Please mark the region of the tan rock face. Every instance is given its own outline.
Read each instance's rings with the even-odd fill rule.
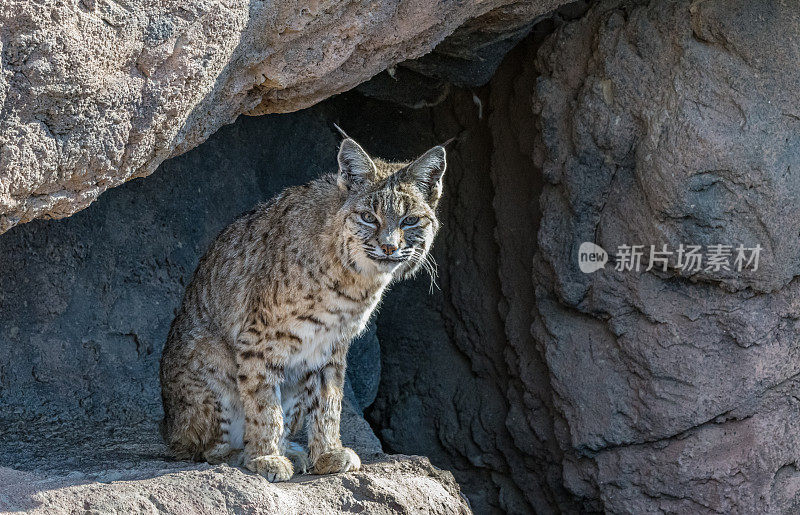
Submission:
[[[99,194],[130,179],[151,174],[163,160],[190,149],[242,113],[261,114],[294,111],[351,88],[397,62],[423,55],[463,23],[515,2],[507,0],[455,3],[412,1],[385,4],[351,1],[308,2],[304,5],[240,0],[180,1],[153,1],[71,0],[41,4],[24,0],[9,0],[0,7],[0,233],[35,218],[61,218],[88,206]],[[525,15],[532,17],[554,8],[553,0],[523,1]]]
[[[286,513],[291,514],[358,512],[377,514],[409,513],[447,515],[471,514],[467,503],[460,495],[452,474],[438,470],[425,458],[417,457],[392,456],[364,466],[361,472],[324,476],[300,476],[287,483],[272,484],[262,477],[228,465],[186,464],[178,468],[163,464],[153,469],[143,468],[122,477],[115,469],[93,476],[76,473],[66,477],[54,477],[0,467],[0,483],[5,489],[0,508],[33,514],[61,513],[205,513],[234,512],[268,514]]]

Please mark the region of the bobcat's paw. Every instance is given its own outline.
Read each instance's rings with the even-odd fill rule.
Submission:
[[[214,465],[222,463],[226,463],[232,466],[242,466],[243,462],[243,451],[240,449],[232,449],[228,443],[221,443],[204,452],[204,459],[210,464]]]
[[[361,461],[357,454],[352,450],[348,448],[339,448],[324,453],[318,457],[314,465],[314,474],[325,474],[355,471],[359,470],[361,466]]]
[[[310,468],[310,461],[305,448],[301,445],[295,442],[287,442],[286,447],[283,454],[290,459],[295,471],[299,474],[306,474]]]
[[[291,462],[287,457],[279,455],[266,455],[259,456],[250,460],[246,463],[246,468],[263,476],[270,482],[279,482],[286,481],[292,477],[293,473],[293,467]]]

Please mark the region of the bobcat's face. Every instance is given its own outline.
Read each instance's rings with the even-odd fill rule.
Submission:
[[[391,180],[386,184],[374,191],[361,195],[348,218],[348,228],[358,244],[353,253],[361,267],[366,270],[373,269],[377,272],[394,273],[399,276],[405,276],[417,270],[426,257],[438,228],[439,224],[434,211],[412,188],[402,184],[391,184]]]
[[[442,177],[446,165],[444,147],[434,147],[417,160],[407,165],[372,161],[358,144],[347,138],[342,144],[339,156],[340,167],[339,186],[348,193],[348,198],[343,208],[345,212],[344,243],[351,266],[364,274],[390,274],[397,278],[410,276],[421,267],[431,266],[428,260],[428,253],[439,226],[435,211],[442,189]]]

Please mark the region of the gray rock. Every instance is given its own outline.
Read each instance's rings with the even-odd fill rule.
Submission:
[[[361,410],[371,405],[375,399],[378,389],[381,368],[380,359],[380,345],[377,338],[375,325],[373,320],[364,334],[352,342],[348,352],[348,364],[346,376],[352,391],[356,406]]]
[[[514,1],[377,4],[366,7],[359,2],[315,4],[300,8],[279,2],[220,1],[192,2],[169,0],[163,2],[90,0],[38,4],[23,0],[8,0],[0,8],[0,233],[35,218],[62,218],[86,207],[104,191],[133,178],[151,175],[163,160],[191,149],[242,113],[259,114],[287,112],[307,107],[334,94],[351,89],[390,66],[423,55],[463,23]],[[525,15],[534,16],[553,8],[554,2],[529,0]]]
[[[494,10],[463,25],[437,45],[431,52],[416,59],[405,61],[390,69],[379,74],[356,88],[360,93],[371,97],[396,103],[407,107],[420,108],[435,106],[445,100],[453,85],[464,88],[478,87],[487,84],[508,52],[530,33],[535,41],[539,41],[553,32],[554,28],[565,21],[578,18],[587,10],[588,4],[582,0],[566,4],[562,2],[551,2],[548,7],[527,2],[513,3]]]
[[[548,26],[552,25],[551,17],[562,18],[561,11],[573,18],[579,17],[586,8],[584,1],[573,2],[569,4],[556,0],[550,0],[543,5],[529,2],[519,2],[506,5],[465,23],[443,41],[431,52],[416,59],[403,62],[399,65],[426,76],[441,79],[460,87],[475,87],[485,85],[491,78],[505,55],[530,32],[537,23]],[[557,10],[560,5],[565,7]]]
[[[211,513],[225,511],[265,514],[293,514],[359,512],[380,514],[409,513],[432,514],[466,514],[470,512],[451,475],[432,467],[427,459],[419,457],[388,457],[365,465],[360,472],[321,477],[305,476],[280,484],[271,484],[261,477],[230,466],[186,465],[179,467],[168,467],[154,462],[123,475],[112,469],[99,476],[85,477],[79,474],[56,478],[41,474],[0,468],[0,486],[4,489],[0,501],[0,509],[38,514],[43,513]]]
[[[177,467],[156,462],[148,463],[140,468],[122,472],[111,470],[96,476],[87,476],[77,473],[64,477],[53,477],[43,474],[0,468],[0,487],[4,488],[0,501],[0,509],[38,514],[43,513],[211,513],[226,511],[265,514],[292,514],[362,512],[379,514],[410,513],[433,514],[463,514],[471,513],[450,474],[432,467],[425,457],[385,457],[364,465],[360,472],[331,476],[302,476],[285,483],[271,484],[261,477],[230,466],[188,465]]]
[[[631,4],[604,1],[593,6],[586,18],[563,27],[539,49],[535,63],[541,76],[529,85],[541,129],[536,162],[547,180],[541,200],[542,219],[533,271],[536,290],[534,334],[549,371],[567,489],[595,506],[611,512],[754,512],[787,513],[797,510],[796,468],[800,435],[796,429],[798,413],[796,376],[800,373],[800,307],[796,277],[800,273],[797,200],[800,195],[798,120],[798,39],[775,34],[800,34],[800,11],[795,4],[714,0],[700,3],[665,1]],[[666,245],[675,250],[680,244],[764,246],[759,270],[680,272],[672,255],[668,272],[616,271],[613,264],[588,276],[577,268],[577,249],[582,241],[594,241],[614,254],[620,244]]]

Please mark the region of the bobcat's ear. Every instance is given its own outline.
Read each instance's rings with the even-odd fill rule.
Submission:
[[[338,177],[338,184],[340,189],[349,191],[355,189],[361,189],[370,184],[377,177],[377,170],[375,164],[362,147],[350,138],[346,138],[341,143],[338,155],[339,172]]]
[[[444,147],[440,145],[429,150],[409,165],[402,171],[404,180],[412,182],[418,187],[425,197],[428,203],[434,208],[438,202],[442,193],[442,180],[446,167],[446,153]]]

